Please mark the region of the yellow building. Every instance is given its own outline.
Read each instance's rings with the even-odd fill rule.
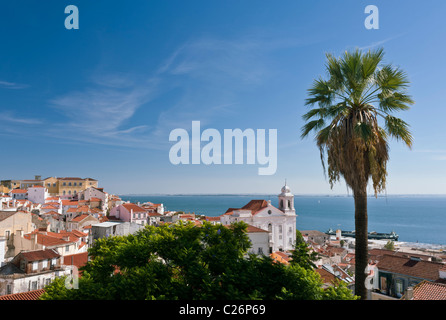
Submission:
[[[54,177],[49,177],[44,180],[44,185],[47,189],[49,194],[52,196],[58,195],[59,193],[59,182],[58,178]]]
[[[68,177],[50,177],[45,180],[45,187],[47,188],[50,195],[68,196],[72,196],[90,187],[98,188],[98,181],[94,179],[90,178]]]

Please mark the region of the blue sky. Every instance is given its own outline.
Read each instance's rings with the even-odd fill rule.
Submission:
[[[444,57],[446,44],[445,1],[437,0],[425,4],[419,1],[283,1],[278,2],[262,1],[58,1],[17,1],[0,3],[0,136],[2,143],[0,179],[28,179],[35,175],[97,177],[101,186],[114,193],[278,193],[285,178],[295,194],[344,194],[348,191],[342,182],[331,190],[323,174],[318,151],[312,139],[299,139],[307,91],[313,80],[324,73],[325,53],[341,54],[346,50],[384,47],[386,61],[399,66],[408,73],[411,84],[409,91],[416,102],[412,109],[399,115],[410,124],[415,141],[412,151],[392,140],[387,194],[444,194],[446,189],[446,132],[443,128],[446,63]],[[203,129],[278,129],[278,166],[275,175],[261,177],[257,173],[258,165],[172,165],[169,160],[169,132],[177,127],[190,130],[193,119],[200,121]],[[364,27],[365,7],[374,3],[379,9],[379,30],[369,30]],[[79,8],[79,30],[68,30],[64,28],[65,7],[71,4]]]

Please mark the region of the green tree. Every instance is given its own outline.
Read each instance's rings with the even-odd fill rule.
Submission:
[[[394,246],[394,242],[390,240],[389,240],[384,247],[384,248],[388,250],[392,250],[392,252],[395,248]]]
[[[316,266],[313,262],[317,260],[318,256],[317,252],[311,250],[308,245],[304,242],[296,242],[295,248],[292,251],[291,259],[290,263],[293,265],[298,265],[306,269],[314,270],[313,269],[317,267]]]
[[[364,53],[359,50],[344,53],[339,59],[328,53],[326,67],[328,79],[318,78],[308,91],[309,97],[306,101],[307,106],[317,106],[306,113],[303,118],[306,122],[302,129],[302,138],[308,136],[310,132],[315,132],[315,139],[321,155],[322,164],[325,172],[325,161],[328,165],[328,176],[331,187],[343,177],[347,185],[353,192],[355,207],[356,252],[355,293],[366,300],[365,273],[368,259],[367,242],[368,237],[367,194],[367,187],[370,179],[376,196],[385,189],[389,154],[388,140],[393,137],[411,147],[413,139],[406,122],[392,115],[393,112],[408,110],[413,101],[406,92],[409,82],[405,73],[397,67],[382,64],[384,53],[381,49]],[[384,126],[379,126],[378,119],[383,122]]]
[[[275,262],[271,258],[249,254],[250,242],[246,232],[247,224],[237,223],[228,227],[206,223],[201,226],[180,223],[178,224],[166,224],[159,227],[148,226],[133,235],[104,238],[96,241],[89,252],[91,259],[82,269],[83,273],[79,281],[78,289],[66,289],[63,278],[57,279],[50,284],[41,298],[45,300],[60,299],[68,300],[77,299],[81,300],[100,299],[114,300],[127,299],[137,300],[150,299],[240,300],[253,299],[355,299],[352,293],[345,292],[343,288],[327,291],[322,288],[322,283],[318,274],[299,265],[286,266]]]

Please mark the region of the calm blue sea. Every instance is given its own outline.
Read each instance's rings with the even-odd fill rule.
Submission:
[[[399,241],[446,245],[446,196],[381,196],[377,198],[369,197],[368,201],[369,231],[383,232],[387,233],[393,231],[400,235]],[[297,215],[297,230],[317,230],[324,232],[330,228],[334,229],[354,230],[354,202],[352,197],[344,196],[295,196],[295,207]],[[123,195],[121,199],[136,203],[149,201],[155,203],[163,203],[167,210],[193,212],[210,216],[217,216],[222,214],[229,208],[240,208],[253,199],[260,199],[271,200],[273,205],[277,207],[278,203],[277,195],[127,195]]]

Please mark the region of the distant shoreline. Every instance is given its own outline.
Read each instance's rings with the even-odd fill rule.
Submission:
[[[144,196],[142,197],[151,196],[232,196],[230,197],[239,196],[277,196],[277,194],[258,193],[236,194],[223,194],[215,193],[217,194],[204,193],[200,193],[182,194],[184,193],[176,194],[168,194],[161,193],[157,194],[117,194],[122,197],[135,196]],[[446,194],[389,194],[385,195],[378,195],[378,198],[395,197],[446,197]],[[353,195],[335,194],[336,195],[318,194],[296,194],[295,197],[353,197]],[[375,198],[375,195],[368,195],[369,198]]]

